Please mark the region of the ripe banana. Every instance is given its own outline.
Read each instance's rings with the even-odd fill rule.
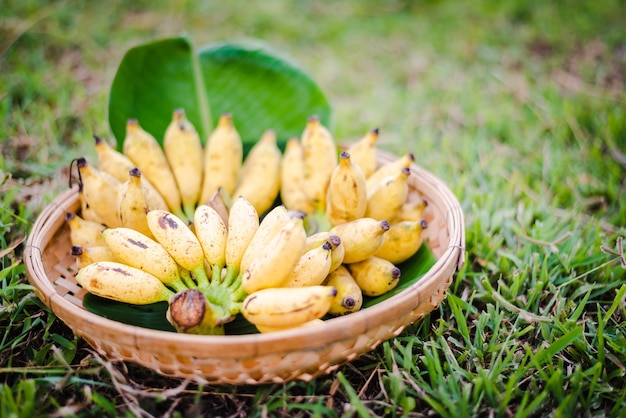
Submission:
[[[386,232],[381,246],[374,255],[387,260],[395,264],[405,261],[417,252],[422,244],[422,231],[428,226],[425,220],[418,221],[402,221],[397,223],[391,224],[390,229]]]
[[[410,168],[411,165],[415,160],[414,154],[408,153],[397,159],[387,162],[376,169],[367,179],[367,186],[368,192],[377,186],[385,178],[396,174],[404,168]]]
[[[106,225],[110,227],[116,227],[121,226],[117,205],[117,198],[120,182],[108,173],[103,172],[89,164],[85,158],[78,158],[76,162],[82,182],[82,191],[87,204]]]
[[[161,210],[152,210],[147,213],[148,225],[157,242],[161,244],[176,262],[185,269],[189,270],[195,277],[197,283],[200,288],[208,287],[209,281],[204,268],[204,254],[203,249],[197,237],[184,221],[172,213]]]
[[[361,289],[364,295],[371,296],[379,296],[393,290],[398,284],[401,274],[400,269],[390,262],[384,259],[374,256],[367,259],[347,266],[350,272]]]
[[[394,218],[389,222],[395,223],[405,221],[418,221],[422,219],[424,212],[428,206],[428,202],[424,199],[420,199],[415,201],[409,200],[404,203]]]
[[[267,333],[280,331],[297,328],[302,328],[316,326],[324,324],[323,320],[318,318],[301,324],[297,324],[292,326],[280,327],[261,325],[254,325],[260,333]]]
[[[321,245],[306,252],[302,255],[285,282],[283,286],[288,288],[293,287],[301,287],[321,285],[330,272],[331,262],[331,255],[332,247],[331,243],[327,241]]]
[[[245,271],[250,265],[253,260],[266,248],[273,237],[277,235],[284,226],[289,222],[291,218],[285,206],[280,205],[272,209],[265,215],[260,223],[258,228],[248,245],[244,253],[239,266],[240,271]]]
[[[83,187],[81,184],[78,190],[79,200],[81,208],[80,214],[83,219],[100,224],[104,226],[104,221],[97,215],[93,209],[89,204],[86,199],[83,191]]]
[[[199,199],[199,203],[206,203],[211,197],[220,187],[224,189],[229,196],[234,193],[241,169],[243,160],[243,146],[241,138],[233,122],[232,114],[225,114],[220,117],[216,128],[208,138],[204,150],[203,158],[204,160],[204,170],[202,187]]]
[[[122,227],[120,228],[110,228],[105,230],[102,234],[108,247],[116,258],[123,263],[146,272],[156,277],[167,286],[172,288],[177,291],[186,289],[187,287],[182,280],[179,273],[179,266],[162,245],[151,238],[131,228]]]
[[[304,227],[302,218],[295,217],[290,219],[290,221],[270,240],[268,244],[258,256],[254,258],[247,269],[242,272],[242,288],[248,295],[260,289],[282,286],[301,258],[306,242],[306,232]]]
[[[85,248],[99,246],[105,246],[106,244],[101,234],[105,227],[100,223],[83,219],[82,217],[72,212],[67,212],[65,216],[65,221],[70,229],[70,240],[73,245]]]
[[[127,180],[119,186],[118,192],[117,205],[121,226],[134,229],[149,237],[153,236],[147,224],[146,214],[150,209],[147,202],[141,182],[141,172],[136,168],[131,168],[127,174]]]
[[[335,226],[330,231],[331,234],[340,236],[344,251],[343,263],[353,263],[364,260],[372,256],[378,249],[382,243],[384,235],[390,226],[389,222],[385,220],[379,221],[372,218],[360,218],[353,221]]]
[[[232,202],[230,197],[223,188],[219,187],[217,191],[213,193],[210,197],[204,204],[211,207],[218,212],[222,219],[226,225],[228,224],[229,214],[230,209]]]
[[[367,208],[365,212],[365,217],[370,217],[379,220],[388,219],[393,219],[407,200],[409,189],[407,181],[410,175],[410,169],[405,167],[401,169],[399,173],[385,178],[373,188],[368,190],[367,197]]]
[[[336,225],[361,218],[365,215],[368,200],[365,175],[360,167],[351,161],[351,154],[344,150],[339,157],[339,161],[332,173],[327,191],[326,210],[326,214],[331,225]]]
[[[324,211],[326,207],[326,195],[331,176],[338,162],[337,148],[333,137],[327,128],[322,125],[318,117],[314,116],[309,118],[301,137],[301,143],[304,166],[304,189],[309,199],[313,204],[315,210]]]
[[[179,190],[183,211],[189,220],[193,219],[193,213],[201,191],[203,168],[202,144],[198,133],[193,125],[188,119],[183,109],[176,109],[173,113],[173,117],[164,134],[163,143],[163,149]]]
[[[169,289],[158,279],[152,275],[141,270],[121,263],[106,261],[101,261],[89,265],[79,270],[76,276],[77,283],[90,293],[102,297],[126,303],[141,305],[170,300],[175,293]]]
[[[211,268],[212,273],[211,283],[221,280],[222,269],[226,266],[226,260],[225,256],[228,233],[227,225],[219,213],[214,209],[208,205],[200,204],[195,211],[193,224],[195,229],[195,233],[203,249],[205,258]]]
[[[267,130],[262,136],[256,144],[250,150],[245,160],[241,169],[241,174],[233,196],[244,196],[255,208],[258,214],[261,215],[271,208],[279,194],[280,188],[280,175],[282,154],[277,145],[275,132],[271,130]]]
[[[287,209],[292,210],[298,210],[310,214],[315,210],[312,201],[308,199],[305,189],[304,182],[304,164],[302,147],[298,138],[291,138],[286,143],[281,166],[281,185],[280,194],[281,200]]]
[[[346,150],[351,156],[351,160],[361,168],[366,178],[370,176],[377,169],[377,160],[376,145],[379,135],[379,131],[377,128],[369,131],[359,140],[349,146]]]
[[[334,299],[329,310],[330,314],[338,316],[355,312],[361,309],[363,301],[363,292],[345,265],[341,265],[339,268],[329,274],[323,285],[330,286],[337,288],[337,294]]]
[[[255,291],[244,299],[241,311],[244,317],[252,324],[273,327],[290,327],[303,324],[310,321],[321,318],[328,312],[331,303],[337,292],[334,287],[326,286],[311,286],[307,287],[287,288],[271,288]]]
[[[333,235],[328,231],[321,231],[308,236],[305,247],[304,252],[307,252],[314,248],[324,244],[326,242],[331,243],[331,261],[330,272],[335,270],[343,263],[344,255],[344,247],[342,244],[341,238],[337,235]]]
[[[123,147],[123,152],[134,164],[141,171],[142,175],[150,181],[167,203],[169,210],[181,219],[187,220],[186,216],[182,210],[181,205],[181,195],[173,173],[166,156],[163,150],[155,138],[141,127],[136,119],[128,119],[126,126],[126,134]]]
[[[79,245],[73,245],[71,248],[71,255],[76,257],[77,265],[78,269],[85,267],[90,264],[101,261],[119,261],[107,245],[88,247],[83,247]]]
[[[241,196],[234,200],[229,214],[228,231],[228,236],[225,253],[225,260],[229,270],[235,275],[239,272],[242,259],[248,247],[260,225],[257,211],[251,203],[245,197]]]
[[[115,177],[118,181],[123,182],[127,180],[129,170],[135,166],[127,156],[113,148],[104,138],[94,135],[95,143],[95,149],[98,161],[98,168],[103,171]]]

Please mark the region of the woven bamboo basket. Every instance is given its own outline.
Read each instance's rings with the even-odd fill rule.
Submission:
[[[429,226],[424,232],[425,241],[437,259],[436,263],[413,285],[383,302],[346,316],[329,319],[321,326],[262,334],[211,336],[190,335],[149,329],[113,321],[87,311],[83,306],[84,290],[75,282],[76,264],[70,253],[69,229],[64,220],[66,212],[80,210],[77,188],[67,190],[44,209],[36,221],[28,238],[24,256],[29,279],[40,299],[67,325],[101,354],[111,359],[134,362],[166,376],[184,378],[207,384],[243,384],[280,383],[296,379],[308,381],[318,376],[331,373],[340,366],[374,349],[382,342],[397,336],[409,325],[419,320],[436,308],[444,298],[455,273],[461,268],[464,261],[465,231],[462,211],[456,198],[440,180],[415,164],[411,168],[409,198],[425,198],[429,204],[425,216]],[[380,151],[379,164],[398,158]]]

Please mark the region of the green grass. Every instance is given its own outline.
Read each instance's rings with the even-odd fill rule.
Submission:
[[[0,221],[0,406],[1,416],[97,415],[112,416],[371,416],[623,416],[626,405],[626,265],[619,244],[626,235],[626,16],[621,1],[499,2],[412,1],[408,0],[323,2],[274,0],[256,3],[183,1],[125,2],[7,1],[0,12],[0,167],[2,171]],[[255,387],[201,386],[159,376],[136,365],[105,361],[78,338],[39,301],[28,284],[22,259],[23,240],[43,206],[67,186],[67,168],[72,157],[93,156],[92,133],[110,137],[106,121],[106,97],[115,69],[125,51],[139,43],[186,32],[197,45],[226,39],[261,38],[299,62],[322,87],[334,108],[334,132],[338,139],[352,139],[377,126],[381,132],[381,146],[394,153],[416,152],[418,163],[444,180],[460,200],[466,217],[467,259],[440,307],[397,337],[328,376],[313,381]]]

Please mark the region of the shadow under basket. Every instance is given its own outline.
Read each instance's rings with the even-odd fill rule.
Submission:
[[[79,211],[80,203],[76,188],[66,191],[45,207],[36,221],[28,238],[24,254],[28,277],[38,296],[75,334],[83,338],[100,354],[110,359],[134,362],[166,376],[190,379],[204,384],[240,384],[281,383],[295,379],[309,381],[315,377],[333,372],[340,366],[374,349],[382,342],[399,335],[409,325],[419,320],[436,308],[446,296],[446,292],[455,274],[463,266],[465,238],[463,215],[459,202],[451,192],[438,178],[416,165],[411,165],[409,199],[426,199],[428,205],[425,215],[429,227],[423,231],[424,241],[438,260],[419,280],[403,291],[378,304],[345,316],[328,319],[321,326],[300,328],[265,334],[212,336],[190,335],[149,329],[117,322],[87,311],[83,305],[85,290],[78,286],[74,277],[77,270],[75,259],[70,253],[71,245],[64,214]],[[379,164],[396,159],[391,153],[379,152]]]

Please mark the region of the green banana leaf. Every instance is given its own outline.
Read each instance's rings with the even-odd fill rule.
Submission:
[[[166,319],[167,303],[163,302],[146,305],[134,305],[115,301],[103,298],[87,293],[84,298],[83,305],[87,311],[112,320],[128,324],[151,329],[176,332]],[[404,290],[416,282],[433,266],[436,261],[434,254],[426,245],[422,245],[419,251],[408,260],[398,266],[402,272],[398,286],[392,291],[375,298],[365,297],[362,310],[384,301]],[[241,315],[237,315],[233,321],[225,325],[225,334],[234,335],[258,333],[255,327]],[[332,318],[328,315],[325,319]]]
[[[272,129],[276,132],[279,144],[282,148],[288,138],[301,135],[308,117],[316,114],[326,126],[331,128],[331,108],[324,94],[308,74],[287,58],[283,57],[262,43],[214,43],[196,50],[186,37],[174,37],[140,45],[127,51],[118,68],[111,87],[108,106],[109,125],[121,151],[124,139],[126,121],[131,118],[137,119],[142,127],[161,141],[174,109],[183,108],[204,142],[223,113],[231,113],[247,150],[257,141],[265,130]]]

